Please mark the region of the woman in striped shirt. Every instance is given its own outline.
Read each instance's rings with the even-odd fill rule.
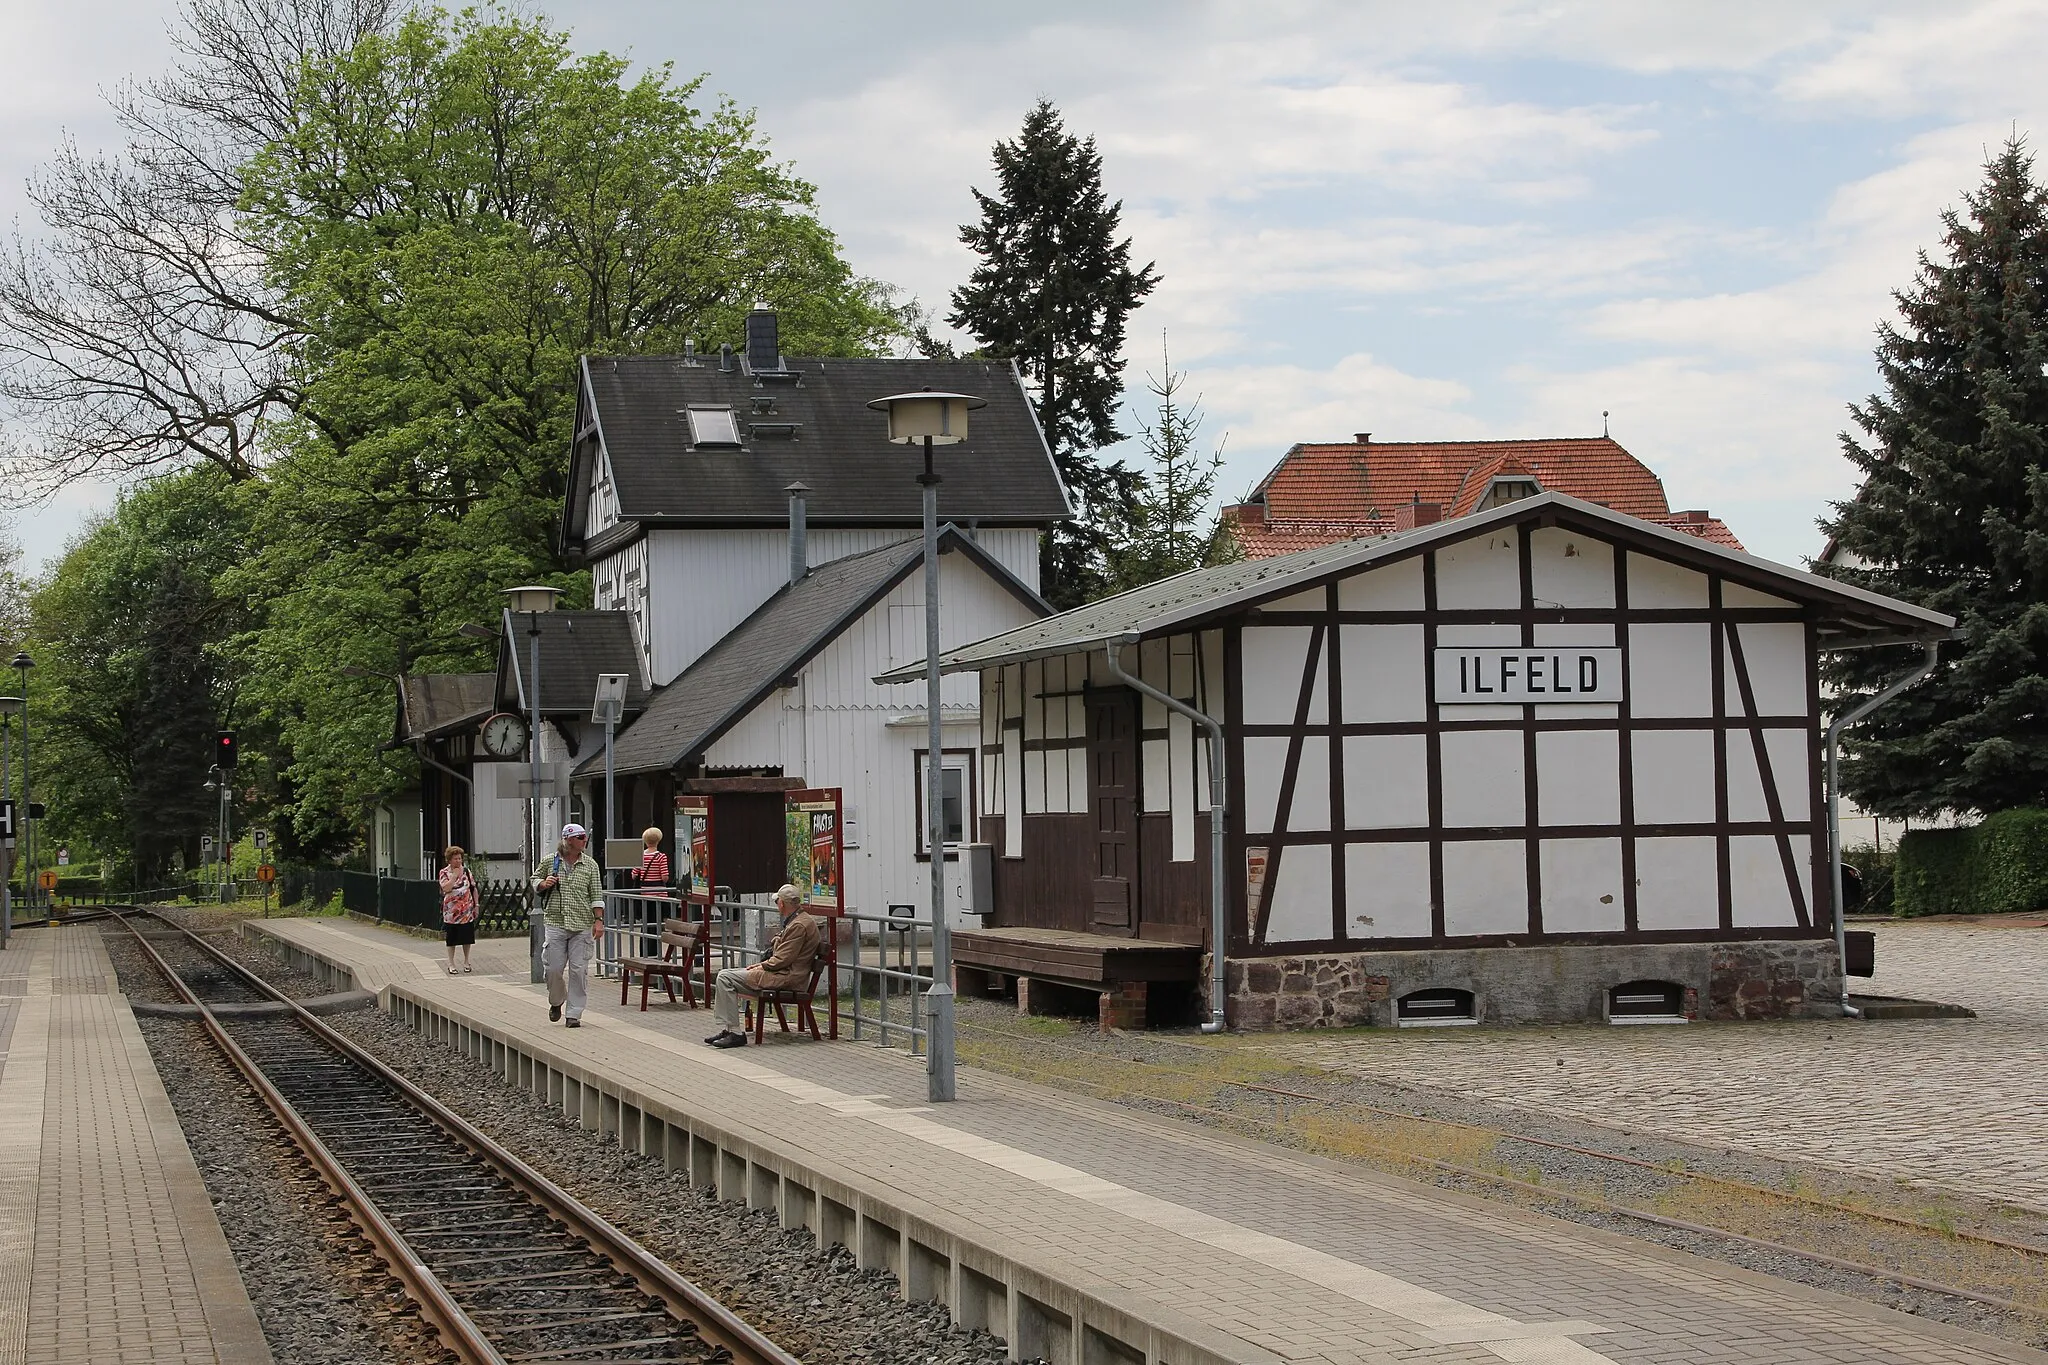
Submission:
[[[630,879],[648,895],[666,895],[670,878],[669,857],[658,848],[664,836],[660,829],[651,827],[643,831],[643,853],[639,865],[629,873]]]

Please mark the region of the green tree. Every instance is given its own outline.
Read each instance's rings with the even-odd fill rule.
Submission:
[[[0,641],[9,647],[9,658],[15,644],[25,636],[28,622],[28,589],[19,572],[22,551],[14,536],[11,520],[0,516]]]
[[[1222,460],[1222,442],[1206,456],[1196,448],[1204,417],[1199,398],[1185,400],[1187,375],[1174,369],[1162,335],[1162,368],[1158,374],[1146,374],[1147,388],[1157,402],[1156,420],[1141,426],[1138,438],[1145,457],[1135,494],[1109,537],[1106,550],[1107,592],[1120,592],[1189,570],[1235,561],[1242,555],[1237,540],[1210,506]]]
[[[566,35],[505,15],[420,13],[305,71],[287,136],[276,139],[247,167],[240,222],[300,332],[289,344],[295,415],[280,426],[253,558],[230,577],[233,588],[265,604],[260,624],[245,641],[254,700],[286,742],[297,836],[309,851],[339,851],[364,810],[410,777],[409,760],[383,753],[394,705],[389,682],[339,677],[346,664],[384,674],[482,664],[486,653],[456,633],[463,623],[496,621],[502,586],[547,581],[569,590],[563,605],[588,604],[588,580],[567,571],[555,554],[578,355],[680,351],[685,340],[742,342],[744,312],[758,299],[776,307],[789,351],[825,355],[871,354],[903,331],[885,287],[853,275],[813,208],[813,189],[773,159],[750,114],[726,103],[700,108],[698,81],[676,81],[665,66],[631,79],[623,59],[573,54]]]
[[[2048,202],[2023,141],[2015,138],[1988,160],[1980,186],[1945,216],[1940,256],[1922,253],[1914,286],[1896,293],[1900,322],[1880,326],[1876,357],[1884,392],[1851,411],[1862,438],[1844,434],[1845,452],[1864,477],[1858,493],[1823,524],[1841,552],[1836,577],[1956,616],[1960,638],[1943,645],[1937,672],[1850,732],[1843,774],[1845,790],[1866,808],[1890,815],[1924,815],[1944,810],[1985,812],[2048,803]],[[1825,675],[1846,705],[1869,693],[1907,662],[1897,650],[1865,650],[1833,655]]]
[[[1119,462],[1103,462],[1092,453],[1123,438],[1114,421],[1122,389],[1123,351],[1127,316],[1160,281],[1151,264],[1132,270],[1129,238],[1119,238],[1122,202],[1109,202],[1101,184],[1101,160],[1093,138],[1072,137],[1051,101],[1042,100],[1027,114],[1019,136],[992,149],[999,187],[994,195],[974,190],[982,220],[960,227],[960,238],[982,258],[966,284],[954,291],[949,323],[973,335],[987,355],[1014,360],[1036,391],[1037,416],[1061,476],[1078,504],[1078,520],[1057,526],[1042,546],[1041,591],[1056,607],[1067,608],[1099,596],[1106,586],[1109,530],[1137,493],[1137,476]]]
[[[119,854],[141,885],[161,885],[174,869],[197,864],[200,836],[213,830],[215,799],[204,791],[216,728],[234,723],[237,668],[223,647],[245,624],[245,605],[214,587],[227,568],[246,554],[251,490],[214,466],[154,478],[125,493],[113,510],[87,527],[31,595],[35,790],[49,807],[51,837]],[[253,766],[238,774],[242,808],[258,795],[259,771]]]

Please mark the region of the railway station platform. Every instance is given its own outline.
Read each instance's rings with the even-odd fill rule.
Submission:
[[[2048,1365],[2047,1354],[1655,1246],[1350,1166],[963,1068],[955,1104],[928,1105],[922,1061],[866,1044],[780,1040],[725,1052],[704,1047],[709,1012],[660,1006],[641,1014],[595,983],[581,1030],[548,1024],[542,988],[528,983],[524,941],[480,943],[475,975],[445,976],[440,944],[357,923],[322,919],[249,922],[303,963],[377,992],[385,1009],[459,1048],[607,1137],[853,1251],[862,1264],[890,1269],[910,1296],[944,1300],[958,1320],[1005,1336],[1013,1356],[1071,1365],[1362,1365],[1366,1362],[1526,1362],[1530,1365],[1781,1365],[1807,1361],[1868,1365]]]
[[[104,1365],[109,1362],[179,1365],[268,1365],[273,1360],[216,1215],[145,1042],[115,978],[97,925],[20,929],[0,959],[0,1365]]]

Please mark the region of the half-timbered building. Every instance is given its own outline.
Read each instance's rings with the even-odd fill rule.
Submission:
[[[1211,920],[1209,726],[1219,727],[1225,756],[1223,919],[1228,1017],[1237,1027],[1795,1016],[1840,991],[1828,878],[1817,660],[1822,651],[1939,639],[1950,619],[1552,491],[1405,532],[1188,573],[946,653],[943,668],[981,676],[981,838],[992,846],[994,906],[983,930],[957,936],[963,988],[1019,983],[1029,1005],[1079,988],[1127,1023],[1201,996]],[[1128,687],[1119,671],[1187,710]]]

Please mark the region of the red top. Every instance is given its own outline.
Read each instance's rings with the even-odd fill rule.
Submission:
[[[668,884],[670,873],[668,856],[658,849],[645,849],[640,865],[634,874],[634,879],[639,885],[664,887]]]

